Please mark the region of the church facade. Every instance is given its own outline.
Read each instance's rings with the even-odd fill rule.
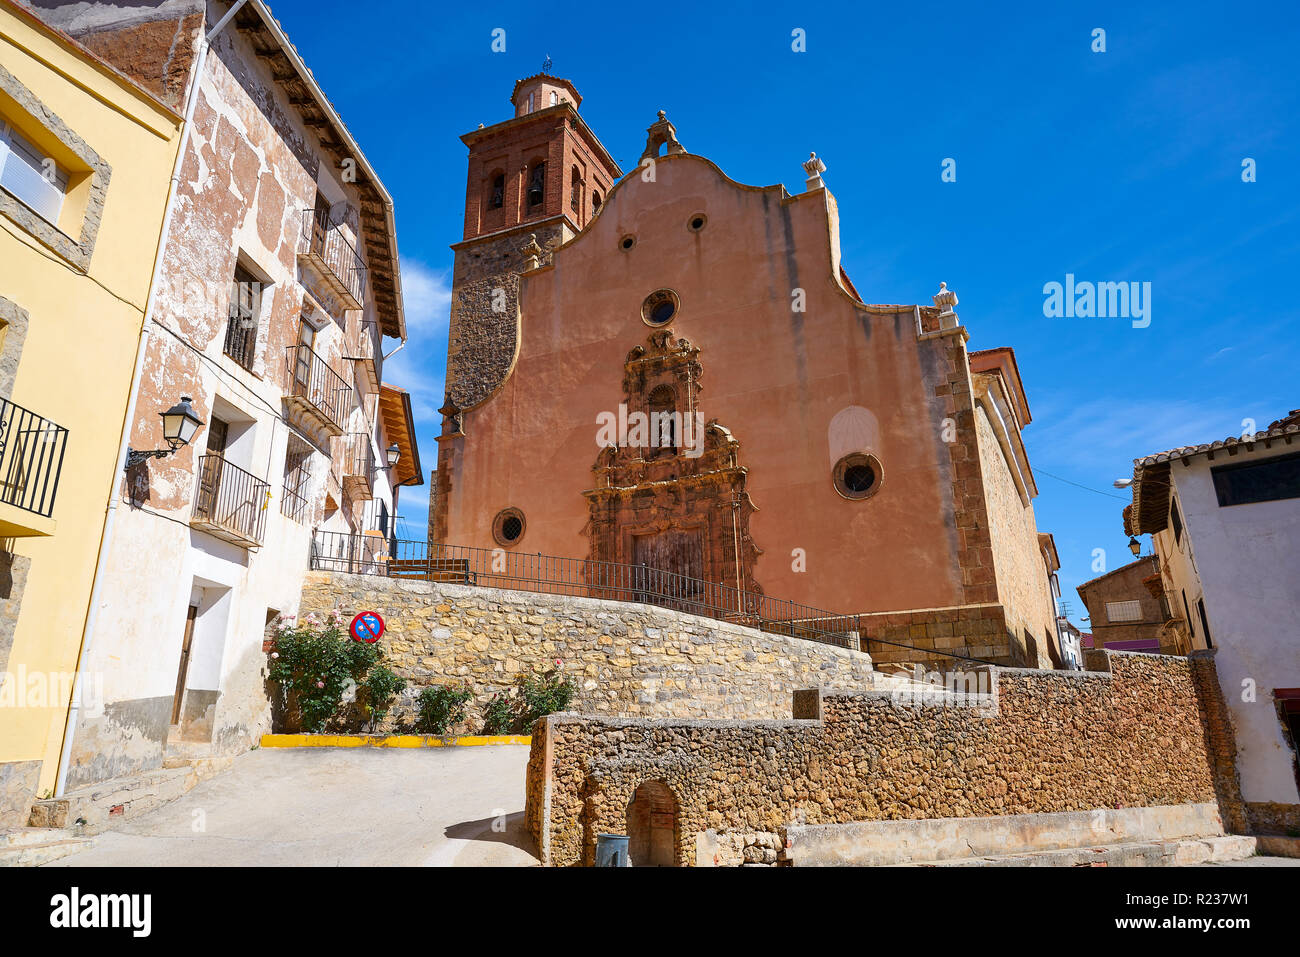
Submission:
[[[864,614],[864,640],[877,660],[913,660],[905,645],[1036,667],[1060,666],[1053,542],[1037,530],[1032,501],[1038,493],[1021,437],[1031,413],[1011,348],[969,351],[953,293],[942,286],[930,305],[867,303],[840,264],[838,212],[816,157],[809,157],[805,192],[738,184],[708,159],[687,152],[663,112],[648,131],[646,149],[635,169],[624,174],[577,112],[582,99],[569,81],[541,74],[515,84],[513,118],[468,134],[469,161],[464,236],[455,249],[446,403],[430,508],[430,542],[648,566],[844,614]]]

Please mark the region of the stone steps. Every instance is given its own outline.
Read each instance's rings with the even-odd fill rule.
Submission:
[[[12,829],[0,832],[0,867],[38,866],[90,847],[94,839],[73,837],[66,830],[58,828],[39,828],[27,827]]]
[[[1085,866],[1185,866],[1238,861],[1254,856],[1257,852],[1256,838],[1237,835],[1217,835],[1168,841],[1133,842],[1049,850],[1003,855],[961,858],[924,862],[912,862],[896,866],[931,867],[1038,866],[1074,867]]]
[[[35,802],[28,824],[35,828],[69,829],[66,833],[76,837],[96,834],[152,811],[182,796],[201,781],[229,767],[233,757],[194,759],[183,756],[174,756],[161,768],[98,783],[56,798]]]

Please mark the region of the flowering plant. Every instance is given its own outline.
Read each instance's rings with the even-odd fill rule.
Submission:
[[[339,713],[345,697],[360,689],[363,693],[363,705],[374,721],[382,718],[392,698],[405,687],[405,682],[378,664],[384,653],[379,645],[352,641],[345,631],[345,619],[340,608],[324,618],[309,613],[301,622],[294,615],[281,615],[276,619],[270,658],[269,677],[296,706],[304,730],[317,734]]]

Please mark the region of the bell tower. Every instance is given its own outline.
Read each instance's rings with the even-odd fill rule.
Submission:
[[[578,112],[582,97],[571,82],[544,72],[517,81],[511,94],[512,116],[461,136],[469,151],[463,237],[452,246],[454,253],[443,437],[454,437],[459,431],[459,414],[485,401],[505,380],[515,353],[519,322],[518,279],[534,255],[538,264],[548,264],[552,251],[587,225],[599,212],[602,203],[622,171]],[[448,442],[440,441],[438,492],[432,502],[446,502],[443,486],[451,480]],[[446,524],[435,503],[430,523],[431,541],[441,541]]]

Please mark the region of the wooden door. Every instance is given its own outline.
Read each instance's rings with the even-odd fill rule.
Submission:
[[[198,609],[198,605],[191,605],[188,609],[179,668],[171,721],[172,726],[180,723],[181,712],[191,651],[194,630]]]
[[[211,517],[215,512],[228,436],[228,423],[212,415],[208,430],[207,452],[200,469],[197,509],[200,514]]]

